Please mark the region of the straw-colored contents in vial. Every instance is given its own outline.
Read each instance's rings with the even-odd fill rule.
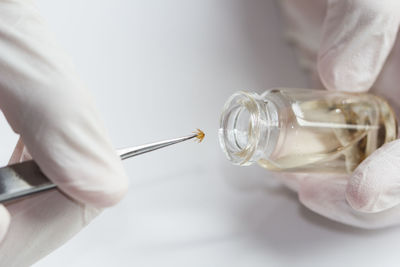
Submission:
[[[289,118],[289,124],[281,135],[275,150],[269,159],[262,159],[257,163],[268,169],[275,170],[322,171],[352,172],[365,158],[384,143],[394,140],[397,135],[397,128],[393,112],[390,107],[385,101],[379,99],[375,101],[343,105],[336,103],[331,103],[327,100],[305,102],[293,108],[293,112]]]

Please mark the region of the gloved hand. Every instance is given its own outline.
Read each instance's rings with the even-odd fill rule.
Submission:
[[[326,89],[353,92],[365,92],[372,88],[372,92],[389,100],[398,115],[400,112],[400,91],[397,87],[400,83],[400,42],[397,36],[400,19],[400,2],[396,0],[383,0],[379,1],[369,0],[280,0],[287,23],[287,36],[294,43],[302,65],[311,71],[315,87],[319,87],[319,79]],[[365,228],[375,228],[400,224],[400,139],[383,146],[371,155],[350,175],[302,174],[288,175],[281,177],[290,187],[297,191],[301,202],[307,207],[316,212],[331,219],[347,224]]]
[[[29,158],[28,150],[42,170],[61,189],[34,196],[0,207],[0,266],[29,266],[62,244],[74,235],[105,207],[113,205],[121,199],[127,190],[128,181],[120,160],[110,143],[89,93],[77,76],[70,60],[56,44],[32,2],[28,0],[9,0],[0,2],[0,107],[11,127],[21,138],[12,157],[13,162]]]

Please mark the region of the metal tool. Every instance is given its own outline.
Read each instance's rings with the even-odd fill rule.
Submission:
[[[23,162],[0,168],[0,203],[2,203],[21,198],[44,191],[57,188],[57,186],[50,181],[41,171],[38,165],[32,160]],[[120,156],[122,160],[149,152],[188,140],[195,138],[200,142],[204,139],[204,133],[199,129],[194,134],[187,136],[153,143],[144,145],[117,150],[117,152]]]

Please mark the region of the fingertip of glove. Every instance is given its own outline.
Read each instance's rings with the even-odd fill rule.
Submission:
[[[359,171],[353,175],[351,180],[350,180],[345,192],[346,200],[351,207],[355,210],[365,212],[372,212],[376,210],[373,206],[372,196],[375,195],[373,191],[370,186],[366,186],[360,181],[366,180],[366,173],[363,171]]]
[[[0,243],[2,239],[3,240],[6,234],[10,224],[10,219],[11,221],[10,215],[7,209],[2,205],[0,205]]]
[[[79,192],[75,192],[78,196],[77,198],[88,204],[93,206],[97,208],[105,208],[113,206],[120,202],[123,199],[127,192],[129,187],[129,180],[125,172],[122,167],[112,170],[108,174],[104,175],[104,179],[98,179],[99,181],[97,185],[92,183],[90,187],[78,188]]]
[[[399,159],[396,155],[396,151],[400,151],[398,148],[400,142],[392,142],[379,149],[363,162],[354,172],[348,183],[346,190],[346,199],[349,205],[355,210],[367,213],[373,213],[382,211],[394,207],[400,203],[400,178],[398,174],[400,171],[396,163]]]
[[[128,178],[126,175],[119,175],[118,180],[113,182],[112,185],[108,186],[103,190],[99,192],[94,196],[92,204],[96,207],[99,208],[105,208],[113,206],[117,204],[124,198],[127,193],[129,187],[129,183]]]

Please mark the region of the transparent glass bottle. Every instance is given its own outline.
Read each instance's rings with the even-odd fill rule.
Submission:
[[[238,92],[231,96],[225,105],[221,116],[219,134],[220,144],[228,159],[233,163],[239,165],[249,165],[255,162],[267,169],[278,171],[320,172],[333,172],[350,173],[370,154],[385,143],[397,138],[397,122],[393,111],[385,100],[370,94],[354,94],[322,90],[300,89],[278,89],[268,90],[260,95],[250,92]]]

